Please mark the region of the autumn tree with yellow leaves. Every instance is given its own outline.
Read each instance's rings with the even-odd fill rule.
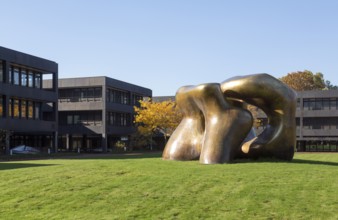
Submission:
[[[287,84],[288,86],[297,91],[314,90],[321,90],[325,88],[326,86],[324,79],[323,74],[319,72],[315,73],[315,74],[308,70],[303,70],[305,71],[300,71],[288,73],[288,74],[280,79],[283,83]]]
[[[180,112],[177,108],[175,101],[152,102],[150,99],[145,101],[140,101],[140,107],[134,107],[135,113],[135,119],[134,121],[137,127],[139,133],[143,136],[152,138],[156,133],[162,133],[166,143],[167,138],[171,135],[176,128],[180,122],[182,118],[182,116]]]

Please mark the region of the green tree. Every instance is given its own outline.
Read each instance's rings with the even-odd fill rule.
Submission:
[[[326,80],[325,83],[326,89],[331,90],[338,90],[338,86],[334,85],[333,86],[329,80]]]

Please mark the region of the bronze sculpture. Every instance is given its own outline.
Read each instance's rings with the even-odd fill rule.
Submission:
[[[247,157],[251,158],[264,157],[274,157],[285,160],[292,160],[294,152],[295,140],[295,120],[296,96],[294,91],[278,80],[267,74],[257,74],[228,79],[220,84],[216,83],[212,83],[195,86],[186,86],[179,89],[176,95],[176,101],[183,114],[183,119],[170,138],[163,152],[163,159],[174,160],[188,160],[199,159],[201,163],[205,164],[224,163],[230,162],[237,157]],[[253,121],[251,113],[245,109],[246,103],[254,105],[262,109],[268,117],[269,123],[266,129],[259,136],[252,138],[249,133],[252,129]],[[248,137],[253,139],[247,141]]]

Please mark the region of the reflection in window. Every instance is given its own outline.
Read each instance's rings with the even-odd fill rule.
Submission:
[[[34,112],[33,107],[33,102],[32,101],[28,101],[28,117],[29,119],[33,119],[33,110]]]
[[[35,88],[41,88],[42,77],[41,73],[35,73]]]
[[[27,86],[27,74],[26,70],[21,70],[21,85],[23,86]]]
[[[110,102],[122,104],[129,105],[131,103],[130,98],[130,93],[125,91],[123,91],[112,89],[107,89],[107,101]]]
[[[67,124],[69,125],[73,124],[73,115],[68,115],[67,118]]]
[[[79,124],[80,122],[80,116],[78,115],[74,115],[73,118],[74,119],[73,123],[75,124]]]
[[[61,124],[72,125],[76,125],[81,124],[87,126],[87,125],[91,126],[96,125],[101,125],[102,123],[101,111],[86,111],[84,112],[61,112],[59,115],[59,120]]]
[[[8,80],[8,81],[11,85],[12,82],[12,75],[13,69],[10,65],[9,69]]]
[[[337,99],[335,98],[331,98],[330,101],[330,108],[331,110],[335,110],[337,107],[336,108],[337,104]]]
[[[33,72],[30,70],[29,69],[28,76],[28,87],[33,87],[33,80],[34,82],[33,77]]]
[[[36,120],[40,119],[41,105],[41,103],[36,102],[35,105],[35,119],[38,119]]]
[[[14,106],[12,107],[14,107],[13,111],[13,115],[15,118],[19,118],[20,114],[19,101],[18,99],[14,99]]]
[[[59,92],[59,102],[80,102],[97,101],[101,101],[102,99],[102,92],[101,94],[102,89],[100,88],[79,88],[75,89],[60,89]]]
[[[107,114],[108,122],[108,124],[115,126],[131,126],[131,114],[127,113],[107,112],[108,116]]]
[[[13,80],[14,85],[19,85],[20,84],[19,77],[19,68],[14,68],[13,78],[14,82]]]
[[[21,118],[27,118],[27,104],[26,100],[21,100]]]

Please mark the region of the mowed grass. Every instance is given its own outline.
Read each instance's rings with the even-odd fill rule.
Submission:
[[[338,219],[338,153],[297,153],[293,162],[287,162],[268,160],[249,161],[245,160],[230,164],[212,165],[202,165],[195,161],[184,162],[170,161],[163,161],[158,154],[128,155],[107,156],[95,158],[59,159],[0,162],[0,219]]]

